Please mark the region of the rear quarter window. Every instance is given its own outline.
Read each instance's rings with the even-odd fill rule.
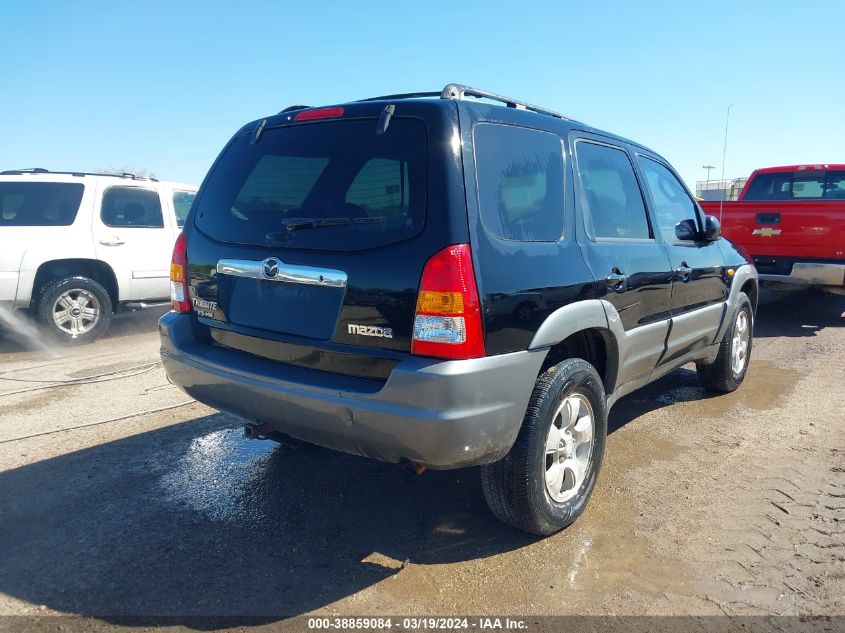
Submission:
[[[479,208],[483,225],[488,232],[504,239],[516,241],[558,241],[563,234],[563,194],[564,176],[562,142],[557,135],[532,129],[480,122],[474,129],[474,148]]]
[[[75,220],[83,194],[84,185],[75,183],[24,182],[0,182],[0,226],[71,226]]]

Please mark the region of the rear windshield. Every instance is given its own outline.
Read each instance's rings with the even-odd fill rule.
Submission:
[[[302,124],[266,130],[258,143],[251,144],[252,135],[241,136],[228,148],[210,176],[198,201],[195,223],[200,230],[216,240],[237,243],[326,250],[358,250],[386,245],[412,237],[422,230],[425,219],[426,166],[427,155],[425,125],[419,120],[394,118],[384,134],[376,134],[376,119],[365,119]]]
[[[0,226],[67,226],[73,224],[78,211],[84,188],[82,184],[72,183],[25,182],[0,182]]]
[[[757,175],[752,181],[744,199],[750,201],[789,200],[798,199],[845,199],[845,171],[829,171],[815,170],[810,171],[763,173]]]

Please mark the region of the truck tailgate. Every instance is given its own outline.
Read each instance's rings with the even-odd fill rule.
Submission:
[[[721,215],[722,231],[724,236],[744,248],[752,255],[762,255],[819,260],[845,259],[845,202],[820,201],[808,201],[724,202]],[[705,212],[718,218],[720,214],[720,202],[704,202],[700,204]]]

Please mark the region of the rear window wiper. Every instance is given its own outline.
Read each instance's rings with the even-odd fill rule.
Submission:
[[[313,218],[291,218],[283,221],[284,230],[267,233],[264,238],[272,241],[289,239],[291,232],[303,229],[313,229],[336,226],[380,224],[388,222],[386,216],[376,216],[374,217],[335,217]]]

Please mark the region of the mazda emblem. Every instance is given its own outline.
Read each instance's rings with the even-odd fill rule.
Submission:
[[[268,258],[263,261],[262,269],[265,277],[269,279],[275,278],[278,275],[280,262],[277,258]]]

